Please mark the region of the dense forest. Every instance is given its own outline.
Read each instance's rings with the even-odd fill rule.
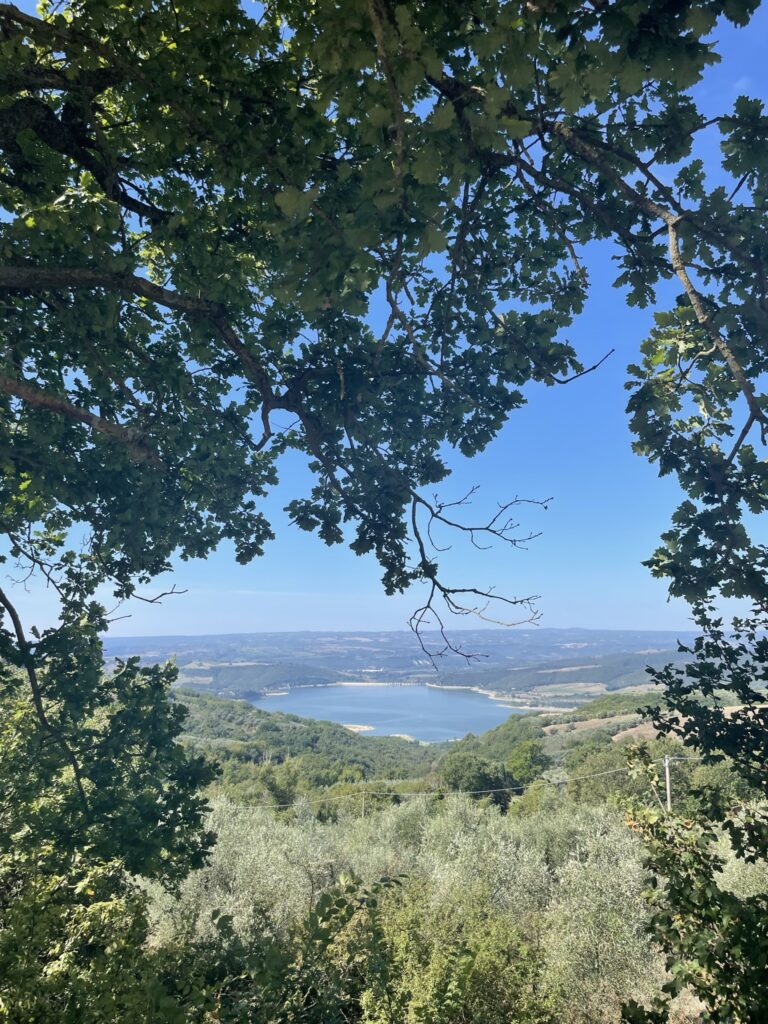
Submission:
[[[750,32],[758,0],[403,0],[283,0],[247,6],[232,0],[42,0],[38,9],[0,2],[0,1023],[5,1024],[647,1024],[763,1024],[768,1017],[768,553],[761,517],[768,507],[768,159],[768,114],[736,67],[731,90],[711,88],[722,30]],[[604,324],[605,357],[584,359],[569,333],[591,295],[612,286],[646,317],[626,367],[626,410],[633,453],[674,484],[676,506],[644,564],[696,627],[670,657],[605,661],[603,678],[650,685],[642,717],[617,693],[565,717],[517,716],[493,731],[443,747],[355,737],[335,727],[174,691],[179,669],[169,660],[104,655],[104,638],[128,600],[152,606],[180,590],[165,574],[218,552],[245,566],[301,530],[375,565],[385,595],[413,594],[410,625],[424,670],[467,656],[450,625],[472,616],[508,627],[539,622],[538,588],[517,592],[477,577],[479,550],[512,556],[531,539],[519,523],[522,507],[546,509],[545,495],[520,495],[506,472],[489,511],[443,488],[454,467],[496,445],[531,446],[514,417],[527,402],[600,371],[614,339]],[[25,598],[30,580],[55,611],[45,614]],[[293,464],[304,473],[298,494],[280,476]],[[466,545],[465,576],[447,552]]]

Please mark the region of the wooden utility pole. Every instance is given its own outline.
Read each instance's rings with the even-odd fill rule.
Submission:
[[[672,808],[671,791],[670,764],[670,759],[669,755],[664,755],[664,762],[665,777],[666,789],[666,799],[667,811],[671,812]]]

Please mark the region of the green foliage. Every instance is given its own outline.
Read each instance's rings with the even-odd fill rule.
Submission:
[[[333,1021],[341,1006],[348,1020],[368,1024],[434,1021],[443,1024],[495,1024],[502,1019],[528,1024],[615,1023],[622,998],[649,995],[664,977],[645,930],[644,879],[639,843],[614,811],[565,805],[521,820],[458,796],[439,802],[418,798],[403,805],[325,823],[303,815],[277,819],[268,811],[215,801],[212,823],[220,837],[209,864],[183,881],[178,897],[152,891],[153,945],[162,950],[182,949],[187,960],[198,963],[195,986],[218,990],[217,1007],[224,1021],[248,1013],[257,1021],[283,1021],[301,993],[309,1020],[324,1012]],[[382,874],[399,879],[372,892]]]
[[[432,907],[425,887],[409,886],[395,905],[385,908],[384,930],[391,944],[393,995],[371,1001],[366,1007],[371,1024],[391,1024],[403,1020],[419,1024],[450,1024],[469,1020],[476,1024],[493,1024],[500,1019],[509,1019],[530,1024],[550,1024],[552,1019],[546,999],[539,993],[541,966],[538,953],[507,920],[468,903],[444,907]]]
[[[516,745],[506,763],[506,768],[517,786],[527,786],[543,775],[552,764],[551,758],[545,753],[543,741],[530,739],[522,741]]]
[[[100,616],[45,631],[29,644],[21,637],[0,629],[0,840],[0,1020],[9,1024],[123,1021],[180,1022],[186,1019],[160,978],[147,948],[146,901],[129,877],[137,873],[173,887],[190,869],[201,866],[214,838],[203,823],[207,803],[198,791],[215,777],[214,768],[177,741],[184,727],[185,710],[167,697],[176,672],[171,666],[140,668],[135,659],[119,664],[111,675],[101,675]]]
[[[167,699],[174,671],[171,667],[142,669],[131,659],[91,689],[85,658],[74,659],[71,636],[53,630],[43,634],[39,645],[45,645],[45,662],[36,680],[43,697],[44,718],[42,722],[28,694],[27,681],[16,672],[2,670],[2,725],[0,729],[0,793],[0,852],[35,856],[39,850],[53,844],[55,864],[64,869],[78,853],[86,852],[92,863],[122,860],[129,871],[172,882],[192,867],[200,865],[213,839],[201,826],[206,805],[198,790],[216,776],[212,766],[175,741],[183,729],[184,709]],[[94,642],[90,655],[95,679],[100,669],[100,645]]]
[[[216,789],[241,802],[262,802],[291,803],[302,794],[316,796],[329,787],[339,784],[379,779],[415,779],[428,774],[440,756],[440,749],[392,737],[362,737],[337,724],[301,718],[279,712],[265,712],[248,704],[177,691],[177,697],[189,714],[185,721],[184,741],[192,748],[204,752],[219,762],[222,772]]]
[[[559,869],[557,885],[546,917],[547,940],[547,980],[555,995],[555,1002],[563,1018],[578,1024],[596,1024],[619,1019],[622,1001],[630,997],[646,1002],[658,989],[660,975],[658,959],[648,956],[647,918],[642,898],[646,877],[633,837],[624,830],[597,826],[590,834],[582,835],[577,845],[569,850]]]
[[[146,898],[129,882],[120,863],[89,865],[82,856],[69,863],[66,875],[55,873],[56,852],[49,848],[39,848],[35,858],[11,853],[0,856],[0,1020],[5,1024],[55,1024],[62,1021],[95,1024],[118,1020],[134,1024],[182,1024],[187,1018],[162,980],[151,955],[144,946],[147,939]]]
[[[613,237],[629,302],[648,304],[660,279],[676,274],[687,295],[677,317],[711,348],[713,330],[726,332],[699,368],[718,395],[716,412],[763,371],[760,301],[749,290],[765,237],[760,203],[766,171],[752,140],[766,129],[761,105],[744,97],[719,120],[725,171],[741,179],[741,194],[710,187],[694,150],[708,126],[688,92],[717,57],[707,37],[719,17],[746,24],[757,0],[597,5],[480,2],[471,13],[443,4],[318,3],[312,9],[284,0],[252,19],[235,0],[195,0],[179,8],[74,0],[35,19],[8,6],[2,11],[5,96],[0,111],[1,288],[6,302],[0,357],[0,447],[5,454],[0,501],[15,548],[90,590],[106,576],[123,595],[168,566],[171,553],[200,557],[228,538],[242,562],[257,556],[273,533],[257,501],[276,482],[279,459],[290,448],[303,453],[315,475],[314,487],[287,505],[295,525],[378,558],[389,594],[420,581],[456,611],[478,596],[442,583],[427,527],[451,524],[450,514],[418,493],[447,477],[446,447],[474,456],[496,436],[531,381],[553,384],[580,365],[562,333],[582,307],[589,282],[576,250],[591,240]],[[644,447],[660,458],[654,413],[656,369],[678,345],[678,328],[664,320],[639,373],[635,424]],[[760,504],[761,463],[741,449],[738,477]],[[705,433],[663,420],[667,437],[689,430],[696,458],[706,459]],[[68,533],[76,523],[91,539],[83,555],[66,554]],[[375,331],[368,310],[379,293],[386,303],[387,327]],[[699,265],[712,297],[696,290],[685,268]],[[683,255],[668,254],[658,228],[682,239]],[[731,499],[719,520],[732,533],[736,516]],[[271,424],[275,412],[295,424],[280,433]],[[717,328],[705,308],[711,297],[718,307]],[[511,539],[501,522],[494,536]]]
[[[456,748],[471,751],[488,760],[505,761],[522,741],[533,739],[540,739],[543,735],[543,721],[540,716],[512,714],[498,726],[478,736],[470,734],[455,744]]]
[[[764,809],[742,811],[739,818],[729,817],[723,822],[669,819],[656,812],[647,812],[635,818],[649,851],[647,862],[656,878],[664,878],[663,891],[654,890],[648,895],[654,910],[652,925],[655,936],[668,956],[671,978],[662,988],[672,997],[689,987],[707,1008],[701,1019],[716,1024],[738,1024],[761,1021],[768,1010],[766,971],[768,967],[768,897],[765,890],[747,896],[734,894],[718,880],[724,863],[718,845],[724,824],[726,834],[734,834],[737,856],[751,858],[764,857],[767,829]],[[649,1014],[630,1004],[624,1019],[629,1022],[668,1021],[669,1000],[657,999],[654,1012]],[[752,839],[748,850],[742,845],[747,834]]]
[[[765,812],[765,636],[756,629],[763,616],[737,621],[735,632],[726,635],[719,621],[701,612],[702,633],[689,653],[694,657],[685,670],[666,669],[658,678],[665,686],[665,705],[651,709],[659,727],[702,753],[705,764],[692,779],[694,803],[682,804],[692,817],[683,818],[636,811],[633,822],[645,840],[655,888],[648,896],[654,909],[652,924],[655,936],[666,953],[672,978],[664,990],[674,996],[687,985],[707,1007],[703,1019],[718,1024],[749,1024],[764,1017],[768,1006],[768,990],[765,985],[768,945],[765,927],[767,904],[764,888],[742,894],[733,891],[721,877],[724,844],[741,864],[764,866],[768,860],[768,823]],[[627,1010],[627,1021],[667,1021],[669,1003],[659,998],[653,1014],[647,1017],[635,1006]],[[740,703],[725,711],[723,697]]]
[[[509,801],[509,788],[513,785],[513,781],[501,764],[490,762],[467,750],[456,750],[447,754],[441,761],[438,767],[439,778],[444,786],[450,791],[457,791],[471,794],[477,799],[486,799],[500,806],[506,806]]]
[[[0,854],[36,856],[40,848],[50,848],[52,861],[63,872],[77,855],[85,855],[92,865],[120,860],[130,872],[171,882],[191,868],[200,865],[213,837],[201,827],[206,804],[198,790],[216,776],[212,766],[176,742],[184,729],[185,711],[179,704],[167,702],[175,671],[172,666],[140,668],[135,659],[120,664],[110,676],[101,676],[101,646],[96,637],[97,621],[86,627],[51,629],[42,634],[35,647],[35,663],[30,678],[6,667],[0,670],[2,717],[0,728]],[[0,630],[0,652],[12,662],[18,654],[9,633]]]
[[[557,716],[557,722],[572,722],[613,717],[626,714],[639,713],[656,694],[653,690],[645,690],[637,692],[604,694],[580,706],[577,710]]]

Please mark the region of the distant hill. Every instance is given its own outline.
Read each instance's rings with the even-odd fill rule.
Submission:
[[[259,664],[209,665],[200,667],[187,665],[181,669],[179,682],[187,688],[215,693],[222,696],[255,696],[264,691],[302,685],[328,685],[339,681],[339,672],[318,665],[296,662],[281,662],[274,664]]]
[[[535,691],[545,687],[564,691],[576,684],[592,683],[599,684],[609,691],[648,685],[647,667],[660,667],[670,662],[680,663],[686,659],[673,648],[659,651],[623,652],[586,657],[582,654],[530,667],[512,668],[499,666],[441,674],[440,681],[443,685],[466,686],[468,677],[493,690],[514,693]]]
[[[301,685],[325,685],[344,680],[367,680],[385,683],[434,682],[449,686],[474,686],[516,695],[532,694],[535,701],[564,705],[600,692],[647,684],[645,667],[679,660],[677,640],[690,640],[692,635],[657,631],[563,630],[548,629],[488,630],[455,631],[452,635],[466,653],[478,656],[467,664],[455,657],[442,659],[436,671],[411,632],[263,633],[201,636],[106,638],[106,653],[112,659],[138,655],[147,663],[175,658],[180,669],[180,682],[201,691],[227,696],[253,696],[261,692]]]

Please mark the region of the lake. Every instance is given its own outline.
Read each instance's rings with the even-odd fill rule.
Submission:
[[[372,726],[362,735],[406,735],[416,740],[437,741],[459,738],[469,732],[479,733],[497,726],[512,714],[521,713],[477,692],[455,689],[440,689],[423,686],[396,686],[376,685],[354,686],[295,687],[286,694],[266,697],[253,701],[254,705],[267,711],[281,711],[305,717],[328,720],[338,723]]]

